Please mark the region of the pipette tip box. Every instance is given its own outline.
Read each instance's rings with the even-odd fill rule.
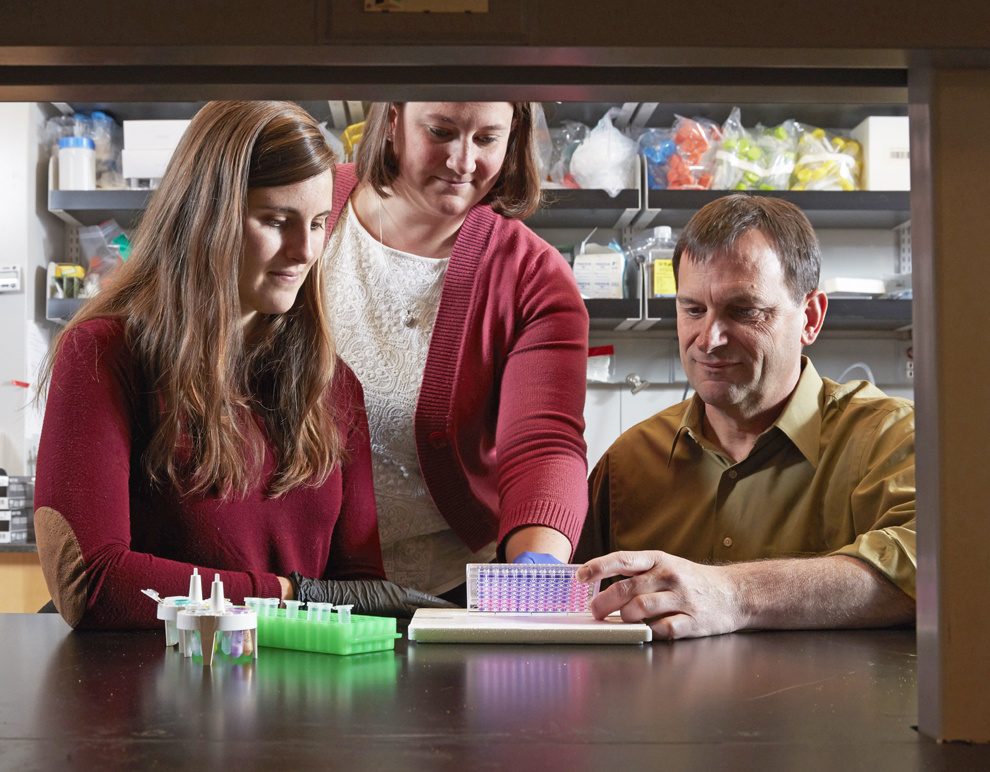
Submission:
[[[492,564],[467,564],[467,611],[522,613],[587,613],[592,600],[599,590],[599,583],[587,584],[577,581],[576,574],[579,564]]]

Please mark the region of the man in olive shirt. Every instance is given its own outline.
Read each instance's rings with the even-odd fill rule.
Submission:
[[[626,622],[648,620],[658,638],[700,637],[742,629],[862,627],[909,623],[915,617],[915,503],[913,402],[891,398],[862,380],[842,385],[821,378],[801,350],[817,338],[826,314],[827,298],[818,288],[821,257],[817,238],[801,210],[779,199],[733,195],[708,204],[689,222],[674,252],[680,356],[695,397],[660,413],[623,434],[597,464],[589,480],[590,508],[577,559],[590,561],[577,574],[583,582],[625,575],[597,597],[591,608],[599,619],[618,609]]]

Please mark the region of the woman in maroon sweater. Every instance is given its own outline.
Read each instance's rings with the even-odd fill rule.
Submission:
[[[56,339],[46,372],[47,404],[37,468],[35,525],[42,567],[56,607],[72,627],[157,627],[154,605],[143,600],[139,590],[150,587],[165,595],[184,595],[193,566],[208,576],[219,570],[227,594],[238,604],[247,596],[354,601],[364,612],[403,613],[406,593],[383,580],[371,474],[367,427],[360,385],[336,357],[325,319],[321,266],[332,202],[334,158],[313,118],[292,103],[219,102],[207,104],[191,122],[149,206],[127,263]]]
[[[537,103],[384,103],[371,106],[354,167],[341,166],[336,179],[328,285],[330,315],[341,355],[363,384],[369,419],[385,571],[392,580],[456,599],[466,563],[492,560],[550,562],[569,561],[586,513],[586,448],[583,440],[588,318],[570,268],[556,250],[520,223],[539,205],[540,189],[533,139]]]

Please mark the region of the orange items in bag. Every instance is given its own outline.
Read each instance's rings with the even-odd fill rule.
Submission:
[[[670,158],[667,173],[668,189],[687,189],[704,190],[712,187],[717,149],[722,138],[720,126],[707,119],[688,119],[676,115],[672,133],[677,152]]]

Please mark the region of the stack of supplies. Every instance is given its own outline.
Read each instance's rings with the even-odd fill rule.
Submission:
[[[34,476],[8,476],[4,470],[0,468],[0,544],[19,544],[34,542],[33,513]]]

